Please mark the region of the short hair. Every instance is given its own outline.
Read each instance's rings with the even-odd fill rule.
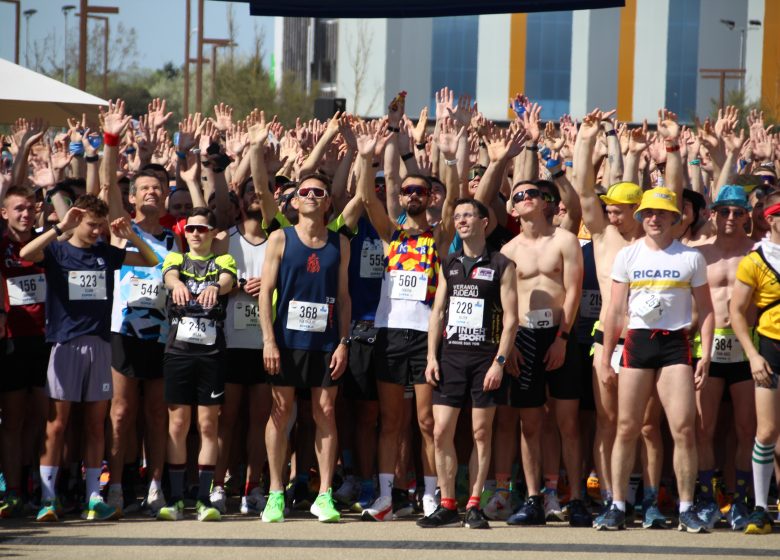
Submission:
[[[148,163],[143,167],[141,172],[137,175],[140,176],[144,171],[148,171],[164,174],[165,178],[166,185],[170,180],[170,176],[166,168],[160,164],[154,163]]]
[[[96,195],[86,194],[79,197],[72,206],[83,209],[97,217],[102,218],[108,216],[109,208],[107,204]]]
[[[484,204],[477,200],[472,198],[467,198],[463,197],[465,198],[460,198],[455,201],[454,207],[461,205],[471,205],[479,218],[489,218],[489,213],[488,209]]]
[[[4,197],[4,201],[12,196],[16,196],[21,197],[27,199],[33,199],[37,196],[35,190],[27,186],[11,186],[6,192]]]
[[[161,188],[165,186],[161,183],[160,178],[155,171],[147,166],[137,174],[130,182],[129,194],[135,195],[136,191],[136,183],[138,179],[146,177],[155,179],[159,183]],[[158,165],[156,164],[149,164],[152,165]]]
[[[415,173],[410,173],[403,179],[402,183],[411,178],[413,179],[417,179],[421,180],[426,183],[429,190],[432,190],[433,186],[432,182],[430,177],[421,174]]]
[[[765,207],[767,207],[780,202],[780,190],[771,190],[768,194],[764,200]]]
[[[312,179],[316,180],[320,182],[325,186],[326,190],[330,195],[331,191],[331,181],[329,177],[321,173],[309,173],[299,178],[298,182],[298,186],[302,185],[306,181]]]
[[[212,227],[216,227],[217,223],[216,216],[214,212],[210,209],[206,207],[194,207],[188,219],[199,216],[207,218],[207,223]]]

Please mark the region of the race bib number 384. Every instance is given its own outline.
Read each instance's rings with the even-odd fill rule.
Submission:
[[[69,300],[107,300],[106,277],[106,271],[69,271],[68,276]]]

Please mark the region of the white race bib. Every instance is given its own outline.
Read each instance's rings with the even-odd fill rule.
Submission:
[[[712,361],[719,363],[738,363],[746,360],[742,347],[735,334],[714,334],[712,352]]]
[[[134,277],[130,279],[130,293],[128,303],[128,307],[144,308],[151,308],[163,310],[165,306],[165,299],[166,295],[164,286],[161,281],[154,279],[145,279]]]
[[[217,334],[216,325],[216,321],[208,319],[184,317],[179,320],[176,337],[176,340],[184,342],[211,346],[215,344]]]
[[[601,295],[599,290],[589,289],[583,289],[581,298],[580,309],[580,314],[582,318],[593,319],[598,319],[602,303]]]
[[[610,363],[615,373],[619,373],[620,369],[620,363],[623,352],[624,344],[617,344],[614,349],[611,356]]]
[[[259,310],[257,302],[236,301],[233,303],[234,307],[234,318],[233,325],[235,330],[243,330],[251,328],[258,329],[260,324],[259,319]]]
[[[381,278],[384,271],[384,253],[381,239],[374,242],[368,239],[365,239],[362,246],[360,257],[360,278]]]
[[[29,305],[44,302],[46,293],[46,280],[44,274],[34,274],[11,278],[7,278],[6,285],[10,306],[16,306]]]
[[[424,301],[427,293],[427,286],[428,278],[425,272],[421,272],[401,270],[391,270],[389,275],[391,286],[390,295],[392,299],[398,299],[418,301]]]
[[[456,297],[451,297],[450,300],[448,314],[448,326],[455,327],[463,327],[473,329],[477,329],[482,328],[484,309],[484,300],[480,298]]]
[[[327,326],[327,322],[329,310],[327,304],[322,304],[292,300],[288,306],[287,329],[308,332],[325,332]]]
[[[107,300],[106,277],[106,271],[69,271],[68,278],[69,300]]]
[[[634,311],[635,314],[640,317],[647,323],[653,323],[658,321],[661,317],[663,310],[663,303],[661,297],[654,293],[643,293],[635,300]]]
[[[552,310],[548,308],[549,309],[543,309],[528,311],[525,316],[526,327],[530,329],[537,329],[553,327],[553,314]]]

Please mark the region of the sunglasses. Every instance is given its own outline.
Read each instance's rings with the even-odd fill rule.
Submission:
[[[300,198],[308,198],[310,194],[316,199],[321,199],[327,197],[327,192],[325,188],[319,187],[302,187],[297,190],[297,196]]]
[[[183,230],[187,233],[194,233],[196,232],[201,234],[205,234],[215,229],[213,226],[202,224],[186,224]]]
[[[486,170],[479,168],[475,169],[470,170],[469,175],[469,180],[472,180],[478,177],[480,178],[484,176]]]
[[[429,192],[429,188],[424,185],[408,185],[401,188],[400,191],[402,195],[407,196],[417,195],[418,196],[428,196]]]
[[[777,181],[776,178],[770,175],[759,175],[760,178],[762,182],[762,184],[775,186]]]
[[[541,198],[546,202],[554,202],[554,197],[548,193],[543,193],[540,189],[532,188],[523,191],[519,191],[514,194],[512,198],[513,203],[516,204],[525,200],[526,199]]]
[[[733,215],[733,217],[737,218],[741,218],[745,216],[747,212],[743,209],[735,208],[718,208],[717,211],[717,215],[723,218],[727,218]]]

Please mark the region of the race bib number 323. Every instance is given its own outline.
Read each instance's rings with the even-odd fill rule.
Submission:
[[[107,300],[106,277],[106,271],[69,271],[68,276],[69,300]]]

